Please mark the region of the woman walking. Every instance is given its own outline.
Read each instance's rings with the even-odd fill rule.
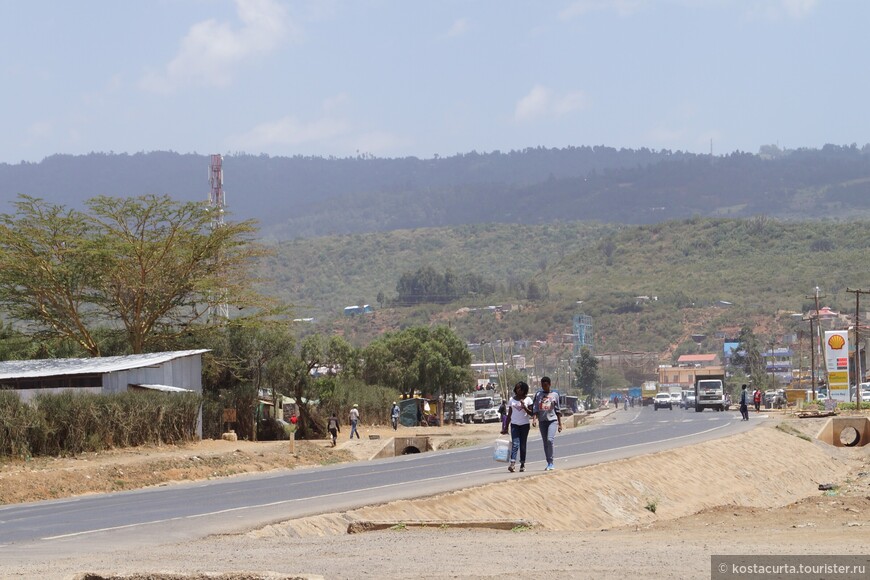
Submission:
[[[554,441],[557,430],[561,433],[562,427],[558,395],[550,390],[551,386],[550,378],[545,376],[540,379],[541,389],[536,394],[534,398],[533,411],[537,419],[542,438],[547,465],[545,470],[551,472],[554,468]]]
[[[507,414],[506,423],[510,425],[510,431],[512,443],[510,458],[509,471],[514,473],[518,450],[520,463],[519,472],[525,471],[525,466],[528,436],[530,429],[530,419],[533,414],[532,407],[533,401],[528,395],[530,386],[526,383],[521,381],[515,385],[513,397],[509,400]],[[506,429],[502,433],[507,433]]]

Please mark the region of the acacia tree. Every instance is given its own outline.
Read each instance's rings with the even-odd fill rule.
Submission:
[[[20,196],[15,215],[0,214],[0,302],[13,318],[30,323],[40,335],[73,340],[91,355],[100,356],[100,345],[93,332],[99,324],[123,328],[130,352],[143,353],[155,344],[189,332],[199,322],[205,322],[218,303],[227,303],[239,308],[268,306],[265,300],[251,289],[250,266],[264,251],[251,241],[256,227],[249,221],[214,226],[206,203],[181,203],[164,196],[151,195],[134,198],[97,197],[88,202],[88,213],[72,210],[30,197]]]
[[[588,396],[594,395],[596,390],[601,383],[601,377],[598,366],[599,361],[595,358],[590,349],[586,347],[582,347],[574,370],[576,382],[582,393]]]

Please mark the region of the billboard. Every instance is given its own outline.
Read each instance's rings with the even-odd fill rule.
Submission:
[[[825,340],[824,344],[826,368],[828,379],[828,391],[830,397],[839,401],[848,401],[849,397],[849,339],[847,330],[838,330],[836,331],[825,331]]]

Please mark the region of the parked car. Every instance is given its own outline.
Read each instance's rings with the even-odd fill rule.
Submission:
[[[654,399],[654,410],[658,410],[659,407],[666,408],[673,410],[673,404],[671,396],[669,393],[658,393]]]
[[[485,409],[481,409],[475,412],[474,419],[474,423],[479,423],[498,422],[501,420],[497,408],[492,407]]]

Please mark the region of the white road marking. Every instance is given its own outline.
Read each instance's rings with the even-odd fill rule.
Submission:
[[[435,477],[407,482],[401,482],[310,497],[292,499],[238,507],[187,516],[183,516],[84,531],[41,538],[44,541],[48,541],[136,527],[182,520],[189,520],[240,511],[270,507],[304,501],[309,501],[389,488],[403,485],[416,484],[460,477],[466,477],[471,474],[503,471],[503,466],[497,466],[458,474]],[[662,443],[697,436],[723,428],[728,425],[724,424],[713,428],[698,432],[655,441],[633,444],[620,447],[571,455],[556,460],[563,461],[569,458],[612,452],[646,445]]]

